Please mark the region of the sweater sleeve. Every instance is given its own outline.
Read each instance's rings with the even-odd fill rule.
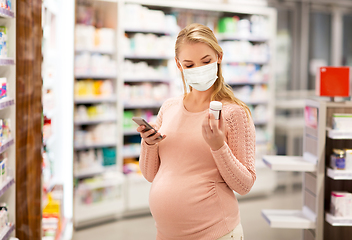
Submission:
[[[218,151],[212,151],[216,164],[222,177],[229,187],[241,195],[244,195],[248,193],[252,187],[256,179],[255,164],[255,128],[252,119],[248,119],[247,112],[242,107],[232,104],[229,105],[227,114],[224,114],[224,123],[226,124],[227,132],[227,141]]]
[[[152,182],[154,179],[159,169],[160,163],[158,145],[159,144],[149,145],[142,139],[141,144],[141,151],[139,161],[140,168],[143,175],[147,181]],[[156,125],[156,130],[159,130],[161,126],[162,122],[162,118],[165,106],[165,104],[164,103],[162,107],[161,107],[157,116]]]

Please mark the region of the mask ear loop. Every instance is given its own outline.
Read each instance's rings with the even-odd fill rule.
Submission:
[[[179,59],[177,59],[179,64],[180,64],[181,68],[182,68],[182,72],[181,73],[183,77],[184,78],[182,78],[186,86],[186,89],[190,90],[190,92],[192,87],[190,86],[185,78],[184,73],[184,69]]]

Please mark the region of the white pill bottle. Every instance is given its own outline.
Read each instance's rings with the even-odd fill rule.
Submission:
[[[212,101],[210,102],[209,113],[213,114],[216,120],[219,120],[221,116],[222,104],[221,102],[217,101]]]

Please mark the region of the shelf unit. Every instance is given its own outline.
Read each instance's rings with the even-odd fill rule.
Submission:
[[[335,217],[330,214],[330,205],[331,191],[341,191],[351,189],[351,185],[352,173],[349,171],[329,169],[329,160],[333,148],[346,148],[351,145],[352,139],[344,135],[342,140],[340,134],[331,134],[335,132],[330,129],[332,125],[332,117],[334,113],[352,113],[352,102],[328,102],[317,99],[307,99],[305,105],[305,129],[303,139],[303,157],[283,156],[264,156],[263,160],[269,168],[275,171],[299,171],[303,172],[303,205],[302,210],[262,210],[262,215],[272,228],[288,228],[303,229],[303,239],[308,240],[339,239],[349,239],[351,231],[349,230],[338,228],[338,226],[351,226],[352,222],[350,218],[343,218]]]
[[[121,50],[117,47],[118,37],[118,23],[117,19],[118,5],[117,1],[75,1],[76,9],[76,13],[83,13],[85,7],[91,7],[98,22],[94,25],[94,22],[85,22],[88,18],[78,19],[83,15],[75,14],[75,44],[74,48],[75,60],[75,77],[74,84],[75,88],[74,107],[74,130],[75,134],[74,139],[74,172],[73,221],[74,228],[79,228],[109,220],[115,219],[120,216],[124,209],[123,188],[123,180],[109,184],[114,186],[119,193],[115,198],[108,201],[85,203],[80,203],[79,186],[84,183],[85,179],[97,180],[111,174],[117,176],[122,175],[122,155],[120,147],[122,138],[117,130],[121,120],[120,102],[118,98],[119,91],[118,70],[115,74],[112,70],[118,69],[116,63]],[[86,95],[78,95],[78,84],[82,81],[88,81],[96,83],[101,80],[104,84],[107,80],[112,82],[113,94],[100,96]],[[77,117],[80,105],[85,107],[88,116],[88,108],[99,105],[109,107],[108,117],[101,116],[93,117]],[[99,141],[80,142],[77,140],[84,138],[78,138],[77,131],[90,132],[89,134],[98,134],[97,128],[107,126],[107,123],[111,127],[109,131],[105,128],[105,135],[101,136]],[[78,167],[79,161],[84,161],[78,157],[81,157],[86,153],[94,151],[96,163],[85,168]],[[82,38],[83,34],[78,32],[84,27],[94,28],[95,37],[91,38]],[[113,157],[104,155],[104,149],[110,152],[116,150],[115,164],[111,166],[104,162],[105,157],[112,161]],[[108,57],[109,66],[98,66],[92,65],[93,61],[98,62],[94,57],[101,57],[105,62]],[[90,59],[90,64],[84,66],[84,72],[82,62],[87,63],[82,60],[82,55],[89,55]],[[109,45],[98,44],[109,41]],[[100,37],[101,41],[95,41],[94,38]],[[101,157],[99,157],[99,151],[101,151]],[[114,35],[112,40],[109,36]],[[110,137],[108,140],[103,136]],[[88,31],[87,28],[83,31]]]
[[[8,207],[9,221],[11,225],[5,227],[0,234],[0,239],[5,240],[15,236],[16,210],[16,189],[15,185],[16,179],[16,149],[15,145],[16,139],[15,140],[16,132],[16,108],[15,104],[16,94],[16,40],[16,1],[12,1],[12,11],[0,7],[0,26],[5,26],[7,35],[7,49],[8,57],[0,57],[0,77],[7,79],[7,96],[0,101],[0,119],[9,119],[11,123],[11,138],[1,144],[0,149],[0,154],[4,154],[8,161],[7,170],[8,177],[4,180],[0,186],[0,203],[6,203]]]
[[[8,226],[4,228],[2,232],[0,234],[0,239],[2,240],[6,240],[10,238],[15,229],[15,225],[11,225],[13,226]]]

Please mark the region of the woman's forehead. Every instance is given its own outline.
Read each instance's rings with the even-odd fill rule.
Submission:
[[[206,44],[201,42],[193,43],[186,43],[188,42],[184,43],[180,46],[179,57],[179,58],[181,61],[186,59],[187,60],[201,60],[204,56],[209,55],[214,57],[216,54],[214,50],[209,46]]]

